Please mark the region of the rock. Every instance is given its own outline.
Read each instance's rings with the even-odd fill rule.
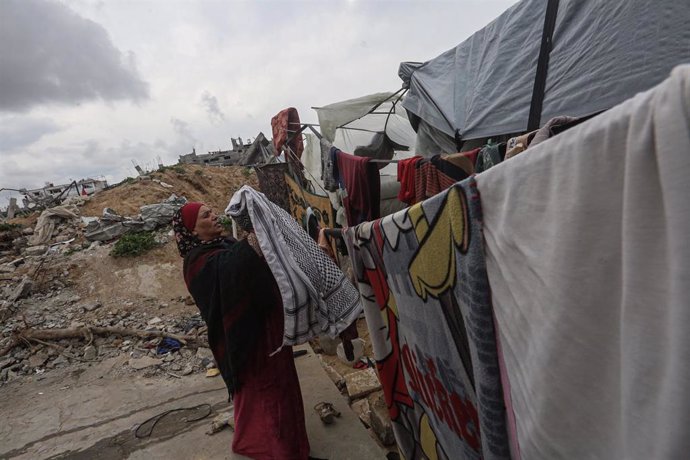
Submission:
[[[182,371],[182,375],[187,376],[185,375],[190,375],[193,371],[193,367],[191,364],[187,364]]]
[[[212,351],[208,348],[203,347],[199,347],[196,353],[196,357],[203,360],[205,358],[212,360],[214,359]]]
[[[171,364],[170,369],[173,371],[180,371],[182,370],[182,366],[176,363],[172,363],[174,364]]]
[[[212,435],[221,431],[227,426],[232,430],[234,430],[234,411],[228,411],[230,412],[221,413],[213,419],[211,426],[210,431],[206,432],[207,435]]]
[[[162,360],[152,357],[144,356],[140,358],[131,358],[128,365],[134,369],[138,370],[162,364]]]
[[[371,368],[359,371],[348,374],[344,377],[346,383],[348,394],[351,399],[356,399],[367,395],[370,393],[381,389],[381,385],[378,379],[376,372]]]
[[[29,296],[33,287],[33,282],[28,276],[24,276],[19,284],[9,296],[8,300],[11,302],[16,302],[18,299]]]
[[[39,245],[35,246],[32,246],[25,248],[25,254],[29,256],[36,256],[44,254],[47,251],[48,247],[47,245]]]
[[[16,359],[15,359],[12,357],[8,357],[0,361],[0,369],[4,369],[7,367],[16,363]]]
[[[395,439],[390,418],[383,393],[381,393],[372,397],[370,402],[371,412],[370,417],[371,423],[371,427],[384,446],[389,446],[395,444]]]
[[[102,306],[101,302],[95,302],[91,303],[87,303],[82,305],[83,308],[87,311],[93,311],[101,307],[103,307]]]
[[[9,369],[6,375],[6,381],[10,382],[18,378],[19,376],[17,373]]]
[[[162,322],[162,319],[158,317],[155,317],[153,318],[146,323],[149,325],[154,325],[158,324]]]
[[[361,399],[352,403],[351,406],[352,410],[358,415],[360,419],[367,427],[371,425],[371,411],[368,399]]]
[[[167,303],[160,303],[159,306],[160,309],[163,309],[169,307],[169,304]]]
[[[194,305],[195,303],[194,299],[190,296],[187,296],[185,299],[185,304],[188,305]]]
[[[69,359],[68,359],[63,355],[61,355],[57,357],[53,363],[54,366],[58,366],[61,364],[69,364]]]
[[[0,382],[6,381],[9,371],[9,369],[2,369],[4,370],[0,371]]]
[[[37,368],[43,366],[46,361],[47,361],[48,357],[47,353],[39,352],[29,358],[29,365],[32,367]]]
[[[96,359],[97,355],[97,351],[95,347],[90,345],[84,349],[84,351],[83,358],[88,361],[91,361]]]
[[[34,231],[34,229],[30,227],[29,227],[22,229],[22,234],[25,235],[33,235]]]
[[[163,361],[166,362],[170,362],[174,361],[175,357],[170,353],[168,353],[163,357]]]
[[[337,354],[337,350],[338,344],[342,341],[338,338],[336,339],[332,339],[325,335],[319,335],[319,342],[324,354],[328,355],[333,356]]]

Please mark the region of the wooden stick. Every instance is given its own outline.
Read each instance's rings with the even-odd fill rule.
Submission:
[[[150,331],[111,327],[77,327],[79,328],[61,329],[27,329],[17,332],[7,346],[0,350],[0,357],[8,353],[23,340],[55,340],[81,338],[88,339],[91,334],[100,335],[108,335],[135,336],[143,338],[156,337],[168,337],[177,340],[186,345],[187,342],[198,343],[203,343],[204,339],[194,336],[173,334],[161,331]]]

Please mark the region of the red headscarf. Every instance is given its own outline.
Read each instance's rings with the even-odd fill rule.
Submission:
[[[182,222],[189,232],[193,232],[195,227],[198,215],[200,208],[205,204],[198,202],[188,202],[181,208],[181,212]]]

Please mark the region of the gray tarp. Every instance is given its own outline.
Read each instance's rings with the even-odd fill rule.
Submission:
[[[541,123],[557,115],[586,116],[605,110],[662,81],[677,64],[690,62],[690,5],[687,0],[560,0],[550,56]],[[547,2],[543,0],[523,0],[513,6],[488,25],[454,48],[423,64],[402,63],[398,73],[409,88],[403,106],[431,125],[453,137],[456,129],[464,140],[526,131]]]

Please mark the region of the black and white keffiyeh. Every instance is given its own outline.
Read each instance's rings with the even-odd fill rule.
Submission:
[[[318,334],[324,333],[334,338],[355,321],[362,310],[359,293],[341,270],[318,246],[292,217],[284,210],[267,199],[265,195],[245,185],[233,195],[225,213],[234,218],[248,214],[263,253],[280,289],[285,315],[283,346],[303,343]]]

